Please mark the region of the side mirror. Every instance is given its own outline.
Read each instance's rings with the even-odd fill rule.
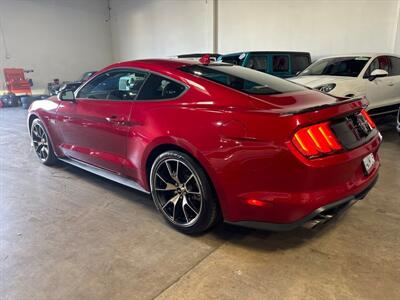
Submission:
[[[75,102],[76,100],[74,93],[74,91],[67,89],[66,90],[62,90],[58,95],[59,100],[64,101],[68,101]]]
[[[372,81],[377,78],[381,77],[385,77],[388,76],[388,72],[382,69],[376,69],[372,71],[368,79],[371,81]]]

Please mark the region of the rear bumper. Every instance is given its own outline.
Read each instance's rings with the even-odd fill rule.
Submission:
[[[239,226],[272,231],[287,231],[292,230],[298,227],[304,226],[309,227],[314,227],[317,225],[325,223],[330,220],[344,212],[347,208],[351,207],[354,203],[364,198],[368,193],[372,189],[376,183],[378,179],[378,175],[375,175],[375,177],[369,185],[363,190],[359,193],[345,198],[335,202],[322,206],[318,208],[311,213],[299,220],[292,223],[287,223],[283,224],[277,223],[257,222],[251,221],[226,222],[226,223]]]

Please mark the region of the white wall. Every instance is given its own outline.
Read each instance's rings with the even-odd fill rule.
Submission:
[[[255,0],[219,0],[219,22],[220,52],[232,52],[246,50],[302,50],[311,52],[314,57],[325,55],[358,52],[393,52],[394,32],[398,17],[397,8],[398,0],[339,0],[335,1],[323,0],[300,0],[296,1],[278,0],[259,1]]]
[[[8,51],[7,55],[0,32],[0,70],[6,67],[21,67],[25,69],[34,69],[34,73],[29,75],[34,80],[36,92],[46,88],[46,84],[54,78],[65,80],[74,80],[86,70],[98,69],[114,61],[153,57],[166,57],[184,53],[213,51],[213,28],[214,0],[110,0],[111,10],[111,22],[105,22],[108,17],[107,0],[0,0],[0,19]],[[331,54],[357,52],[395,52],[400,54],[400,0],[218,0],[217,26],[218,51],[222,53],[250,50],[297,50],[310,51],[314,58]],[[0,80],[4,82],[1,71]]]
[[[394,52],[397,44],[396,53],[400,52],[400,31],[395,32],[399,17],[398,10],[399,0],[227,0],[218,0],[218,52],[225,53],[248,50],[288,50],[309,51],[314,58],[326,55],[357,52]],[[112,14],[111,26],[115,60],[122,60],[146,57],[159,57],[191,52],[212,51],[212,22],[213,0],[111,0]]]
[[[111,0],[111,24],[114,60],[124,60],[140,58],[159,57],[164,57],[187,53],[210,51],[212,48],[212,0]]]
[[[102,68],[112,62],[111,38],[109,24],[105,21],[108,17],[107,0],[0,0],[0,20],[3,30],[8,53],[5,53],[4,42],[0,34],[0,90],[4,87],[3,68],[8,67],[18,67],[26,69],[33,69],[34,73],[27,74],[34,80],[33,89],[35,93],[40,93],[47,89],[47,83],[58,77],[61,81],[68,80],[76,80],[84,71]]]

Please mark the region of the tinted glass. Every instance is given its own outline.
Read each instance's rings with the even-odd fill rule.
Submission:
[[[222,64],[218,65],[207,65],[209,66],[196,65],[188,66],[181,68],[181,70],[226,86],[249,94],[265,94],[263,95],[277,94],[291,92],[306,90],[305,88],[283,79],[247,68],[236,66]]]
[[[137,98],[137,100],[147,100],[168,99],[175,98],[182,94],[185,89],[185,86],[161,76],[153,74],[151,74],[144,85],[140,93]]]
[[[388,56],[381,56],[374,59],[368,68],[364,76],[366,78],[370,76],[371,72],[377,69],[381,69],[386,71],[388,72],[388,76],[394,76],[394,72],[395,72],[393,64],[394,61]]]
[[[288,72],[289,70],[289,56],[285,55],[274,55],[273,58],[273,72]]]
[[[316,62],[304,70],[299,76],[310,75],[325,75],[340,76],[357,77],[365,66],[368,61],[369,61],[370,57],[339,57],[335,58],[329,58],[320,60]]]
[[[93,79],[80,90],[77,97],[80,98],[85,98],[109,100],[131,100],[135,99],[146,77],[146,73],[132,70],[114,70],[102,74]]]
[[[400,74],[400,58],[394,57],[390,57],[392,69],[390,74],[388,75],[395,76],[399,76]]]
[[[308,55],[298,54],[292,54],[292,73],[295,74],[298,72],[300,72],[307,68],[310,64],[310,58]]]
[[[258,56],[253,55],[251,56],[250,56],[246,63],[246,67],[259,71],[263,72],[267,72],[267,56],[262,56],[256,55]]]

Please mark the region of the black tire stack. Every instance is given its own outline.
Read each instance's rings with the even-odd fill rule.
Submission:
[[[22,108],[24,109],[28,109],[33,102],[37,100],[42,100],[48,98],[48,95],[38,95],[36,96],[21,96],[21,100]]]

